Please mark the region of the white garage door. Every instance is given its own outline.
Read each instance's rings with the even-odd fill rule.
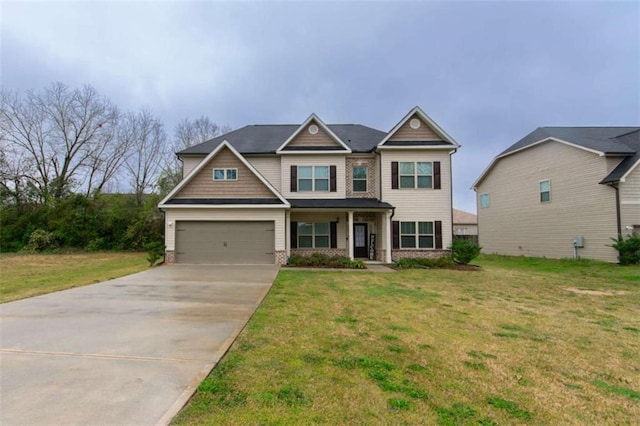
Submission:
[[[177,221],[176,226],[176,238],[175,259],[176,263],[207,264],[275,264],[274,249],[275,245],[274,222],[270,221],[251,222],[207,221]]]

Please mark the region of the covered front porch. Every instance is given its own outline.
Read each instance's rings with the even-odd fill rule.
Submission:
[[[309,255],[313,253],[323,253],[329,255],[341,255],[354,259],[373,260],[391,264],[391,217],[394,209],[390,204],[374,199],[361,199],[290,199],[291,209],[286,212],[285,221],[287,258],[292,254]]]

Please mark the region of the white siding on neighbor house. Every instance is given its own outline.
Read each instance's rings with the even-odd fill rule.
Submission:
[[[478,235],[478,226],[473,224],[455,224],[454,223],[453,228],[454,235],[465,235],[469,236]]]
[[[287,154],[281,156],[281,192],[285,198],[311,199],[316,198],[334,199],[341,198],[346,198],[345,185],[346,181],[345,172],[345,155],[322,154],[312,155],[291,155]],[[291,192],[291,174],[290,170],[292,165],[299,166],[327,166],[336,165],[336,192],[324,191],[305,191]]]
[[[211,209],[201,208],[197,209],[169,208],[165,208],[165,243],[167,251],[175,250],[175,237],[176,221],[275,221],[275,251],[285,250],[285,213],[284,209],[262,209],[258,208],[246,209]]]
[[[628,227],[640,226],[640,165],[635,167],[626,178],[625,181],[619,184],[620,191],[621,213],[621,222],[623,234],[627,235],[632,233],[634,229],[628,229]]]
[[[200,157],[181,157],[181,159],[183,163],[183,172],[182,176],[183,178],[201,162],[205,157],[204,155]]]
[[[580,257],[616,262],[616,251],[610,247],[611,240],[617,233],[615,191],[608,186],[599,184],[611,166],[604,158],[592,153],[556,142],[547,142],[498,160],[492,169],[477,188],[479,241],[485,253],[494,253],[559,258],[573,258],[573,236],[584,236],[585,246],[577,251]],[[540,203],[539,182],[548,179],[551,183],[551,202]],[[479,196],[484,193],[489,193],[489,208],[480,207]]]
[[[269,156],[246,156],[245,159],[254,167],[258,170],[262,176],[266,179],[279,191],[281,191],[281,180],[280,157],[273,155]]]
[[[396,207],[392,221],[442,221],[443,243],[443,248],[449,247],[452,239],[452,216],[451,193],[452,189],[450,176],[451,166],[451,158],[449,151],[421,150],[384,150],[381,154],[381,200],[389,203]],[[391,177],[391,165],[392,161],[405,162],[430,162],[439,161],[441,165],[441,189],[391,189],[392,182]]]

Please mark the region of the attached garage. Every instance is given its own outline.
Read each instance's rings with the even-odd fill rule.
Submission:
[[[175,263],[203,264],[275,264],[275,223],[271,221],[177,221],[175,229]]]

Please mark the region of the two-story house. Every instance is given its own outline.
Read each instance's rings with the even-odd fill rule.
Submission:
[[[640,231],[640,127],[541,127],[521,139],[496,157],[472,186],[477,193],[479,240],[484,252],[491,253],[558,258],[571,258],[575,256],[613,262],[617,262],[617,252],[611,246],[611,238]]]
[[[452,236],[452,203],[451,156],[460,145],[416,106],[389,133],[355,124],[326,124],[314,113],[300,125],[249,125],[176,153],[183,163],[183,179],[158,205],[165,213],[166,262],[171,263],[250,264],[284,264],[292,253],[309,254],[315,252],[388,262],[404,257],[438,257],[448,254]]]

